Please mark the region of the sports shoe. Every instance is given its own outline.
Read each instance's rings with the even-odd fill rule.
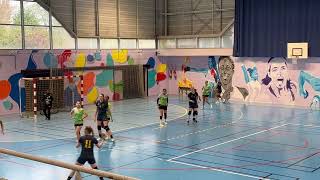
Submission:
[[[165,121],[162,123],[165,125],[169,124]]]
[[[115,142],[114,138],[109,139],[113,142]]]

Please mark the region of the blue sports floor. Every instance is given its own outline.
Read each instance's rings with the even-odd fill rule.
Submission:
[[[198,123],[187,125],[186,121],[187,117],[186,113],[187,101],[171,96],[168,115],[170,121],[166,127],[159,129],[159,117],[154,98],[127,100],[113,103],[113,110],[114,121],[111,125],[116,141],[115,143],[106,143],[102,149],[96,149],[95,154],[98,165],[101,169],[139,178],[155,180],[174,179],[188,180],[201,179],[216,180],[247,179],[278,179],[282,180],[301,179],[320,180],[320,112],[307,109],[298,109],[279,107],[247,105],[233,103],[225,104],[214,104],[213,108],[207,107],[203,110],[199,110]],[[54,114],[51,121],[46,121],[41,115],[37,123],[27,119],[21,119],[17,116],[2,117],[6,130],[5,136],[0,135],[0,147],[67,162],[74,164],[81,150],[76,148],[72,121],[67,113]],[[10,180],[62,180],[67,178],[69,170],[0,154],[0,177],[6,178]],[[90,115],[85,125],[94,125],[92,119],[95,107],[87,107]],[[86,174],[81,174],[85,180],[94,180],[99,178]]]

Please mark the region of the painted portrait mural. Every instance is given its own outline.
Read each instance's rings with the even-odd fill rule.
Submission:
[[[237,61],[235,64],[235,78],[233,82],[233,86],[237,87],[242,87],[248,91],[248,96],[243,99],[243,94],[235,92],[231,98],[233,100],[253,103],[272,104],[302,106],[306,107],[313,106],[319,108],[320,96],[320,75],[317,69],[320,68],[320,64],[316,63],[319,58],[313,58],[313,60],[309,62],[307,61],[301,62],[297,65],[292,64],[290,61],[283,57],[272,57],[268,58],[233,58]],[[239,78],[241,73],[243,78]]]
[[[287,102],[293,105],[296,97],[297,91],[297,86],[295,82],[290,79],[290,76],[288,70],[288,66],[287,61],[286,59],[281,57],[275,58],[271,57],[268,61],[267,66],[268,70],[266,75],[264,79],[262,79],[262,83],[265,87],[265,91],[269,96],[272,102],[280,101]]]
[[[230,98],[233,91],[233,87],[232,83],[234,72],[234,66],[235,68],[234,61],[228,56],[223,56],[219,58],[219,62],[218,66],[219,70],[219,75],[220,81],[222,85],[223,90],[222,94],[222,98],[224,101],[228,101]]]
[[[184,66],[183,70],[177,72],[178,76],[178,80],[185,78],[191,81],[196,89],[201,89],[205,81],[211,82],[213,88],[220,80],[222,87],[222,100],[225,102],[237,102],[280,105],[306,107],[312,106],[319,109],[320,107],[320,71],[318,71],[320,58],[312,58],[309,60],[300,62],[296,65],[292,64],[291,61],[283,57],[242,58],[226,56],[210,56],[208,57],[190,57],[190,61],[186,64],[183,57],[170,57],[166,63],[175,63],[174,66]],[[168,79],[168,87],[173,90],[178,89],[177,80],[172,79]],[[177,91],[170,91],[171,94],[177,94]]]

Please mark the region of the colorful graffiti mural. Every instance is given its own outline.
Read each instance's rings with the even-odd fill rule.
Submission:
[[[34,50],[30,51],[24,50],[26,51],[20,51],[16,56],[16,64],[8,64],[9,60],[7,57],[0,58],[0,89],[0,114],[7,114],[19,112],[20,104],[20,99],[22,104],[21,108],[23,112],[24,108],[25,100],[25,91],[23,85],[20,88],[21,92],[19,92],[19,82],[22,77],[20,71],[26,69],[30,70],[35,69],[58,68],[97,66],[132,65],[135,64],[146,64],[147,61],[151,59],[156,59],[154,56],[154,50],[146,51],[138,54],[137,52],[128,50],[122,50],[118,51],[112,50],[90,51],[86,50],[82,51],[65,50],[49,51],[51,52]],[[84,75],[84,85],[85,103],[93,103],[97,97],[99,93],[103,93],[109,96],[114,100],[119,100],[122,98],[123,88],[122,73],[120,72],[114,73],[113,70],[95,70],[93,71],[71,72],[65,72],[65,75],[69,76],[80,73],[80,74]],[[65,80],[65,91],[64,93],[66,97],[73,95],[75,100],[80,98],[80,78],[70,78]],[[160,62],[155,61],[153,67],[154,73],[151,77],[155,82],[149,89],[151,95],[159,89],[157,82],[163,81],[167,78],[159,74],[157,80],[157,73],[162,73],[166,71],[166,64],[158,65]],[[65,98],[65,101],[70,101],[70,98]]]
[[[17,60],[15,64],[4,57],[0,59],[0,87],[2,91],[0,93],[0,113],[3,114],[19,112],[20,105],[24,111],[25,97],[25,91],[23,87],[19,90],[19,81],[22,77],[21,70],[26,69],[62,68],[73,67],[126,65],[135,64],[145,64],[149,65],[148,74],[148,87],[149,95],[157,95],[162,88],[167,88],[169,94],[178,94],[178,87],[194,87],[199,90],[202,88],[205,81],[210,82],[212,88],[216,88],[217,82],[221,82],[222,88],[221,96],[224,101],[239,101],[249,103],[259,103],[304,106],[312,106],[320,108],[320,74],[317,70],[319,58],[314,58],[310,61],[304,62],[298,66],[293,65],[284,58],[241,58],[212,56],[208,57],[167,57],[159,59],[154,56],[154,51],[144,51],[144,53],[131,52],[126,50],[118,51],[105,50],[99,51],[73,51],[69,50],[48,52],[49,51],[24,51],[16,55]],[[122,73],[109,70],[81,71],[84,76],[85,85],[85,103],[92,103],[99,93],[103,93],[109,96],[114,100],[119,100],[122,98],[123,88]],[[65,94],[72,92],[75,98],[79,98],[79,78],[65,79]],[[73,75],[73,72],[66,72],[66,75]],[[210,94],[214,94],[214,89]]]

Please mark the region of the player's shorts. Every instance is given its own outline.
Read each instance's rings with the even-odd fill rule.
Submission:
[[[203,95],[203,97],[209,97],[209,95]]]
[[[98,115],[97,118],[98,121],[106,121],[107,119],[107,115]]]
[[[193,109],[198,108],[198,104],[194,103],[189,103],[189,108]]]
[[[84,125],[82,124],[74,124],[75,127],[82,126]]]
[[[160,104],[159,109],[163,110],[167,110],[167,106],[161,106]]]
[[[86,163],[87,162],[91,165],[96,163],[96,162],[94,157],[90,157],[88,158],[82,157],[80,156],[77,160],[78,163],[82,165]]]

